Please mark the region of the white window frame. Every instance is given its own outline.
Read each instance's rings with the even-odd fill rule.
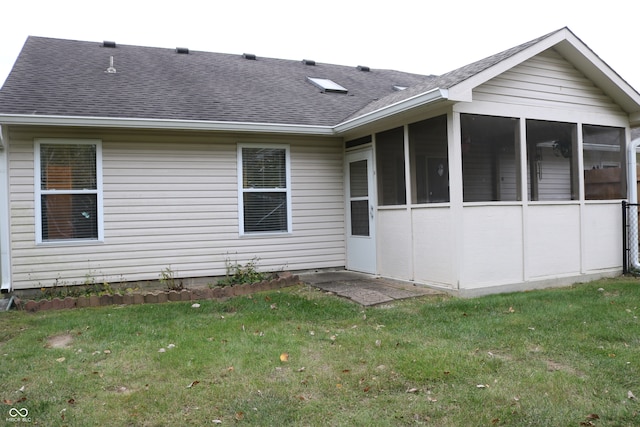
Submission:
[[[292,232],[292,217],[291,194],[291,173],[290,146],[287,144],[281,144],[239,143],[237,146],[237,160],[238,182],[238,201],[239,233],[240,236],[248,236],[282,234],[287,234]],[[243,188],[243,163],[242,152],[243,148],[260,148],[281,149],[285,150],[285,170],[286,188],[268,189],[263,188],[257,189]],[[245,232],[244,215],[244,194],[250,192],[260,192],[258,193],[271,192],[286,192],[287,214],[287,230],[252,232]]]
[[[103,187],[102,164],[102,141],[97,139],[83,139],[39,138],[34,140],[34,192],[35,212],[36,244],[50,245],[63,244],[77,244],[103,242],[104,238],[103,205]],[[97,227],[98,235],[97,239],[61,239],[43,240],[42,231],[42,195],[48,194],[96,194],[97,202]],[[96,145],[96,189],[68,190],[42,190],[41,185],[41,145]]]

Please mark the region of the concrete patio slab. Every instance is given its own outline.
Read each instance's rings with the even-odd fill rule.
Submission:
[[[309,285],[351,300],[364,306],[371,306],[391,302],[395,300],[431,295],[443,294],[443,292],[426,287],[405,282],[387,279],[361,273],[345,271],[314,272],[298,274],[300,280]]]

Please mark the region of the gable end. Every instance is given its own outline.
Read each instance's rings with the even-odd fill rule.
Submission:
[[[573,111],[579,111],[596,113],[625,114],[621,108],[608,96],[582,73],[553,49],[548,49],[472,90],[474,101],[557,109],[569,109]]]

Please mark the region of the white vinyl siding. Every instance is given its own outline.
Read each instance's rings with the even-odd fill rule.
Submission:
[[[505,106],[512,105],[523,105],[531,107],[554,108],[579,112],[600,114],[604,113],[619,114],[623,111],[606,95],[585,76],[555,51],[550,49],[530,59],[483,84],[473,90],[473,101],[498,103]]]
[[[34,134],[22,129],[12,132],[9,157],[11,165],[10,194],[13,282],[15,289],[68,284],[81,284],[87,280],[114,282],[158,280],[161,270],[170,267],[179,279],[225,275],[226,260],[243,264],[257,257],[259,270],[272,271],[343,267],[345,262],[344,244],[343,163],[342,145],[339,139],[313,138],[278,138],[290,145],[291,165],[291,208],[292,234],[239,235],[237,161],[237,138],[232,135],[183,134],[178,132],[164,134],[135,132],[84,133],[80,136],[102,139],[104,212],[104,242],[96,245],[64,244],[66,245],[35,245],[34,178]],[[276,142],[271,137],[262,137],[259,141]]]

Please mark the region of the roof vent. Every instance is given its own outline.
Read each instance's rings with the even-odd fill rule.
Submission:
[[[185,47],[176,47],[176,53],[181,54],[189,54],[189,49]]]
[[[114,60],[113,56],[110,56],[110,66],[107,68],[105,72],[111,74],[116,73],[116,69],[114,67]]]
[[[358,65],[357,68],[359,71],[368,72],[370,71],[370,67],[361,65]]]
[[[316,64],[316,62],[314,60],[304,59],[302,61],[303,64],[311,66],[315,66]]]
[[[342,86],[329,79],[307,77],[307,80],[317,87],[320,88],[323,93],[327,92],[332,93],[342,93],[347,94],[348,90]]]
[[[393,85],[393,90],[396,91],[402,91],[408,88],[407,86],[397,85]]]
[[[256,60],[256,55],[254,54],[247,53],[243,53],[243,57],[248,60]]]
[[[102,47],[109,48],[116,48],[116,42],[114,41],[103,41]]]

